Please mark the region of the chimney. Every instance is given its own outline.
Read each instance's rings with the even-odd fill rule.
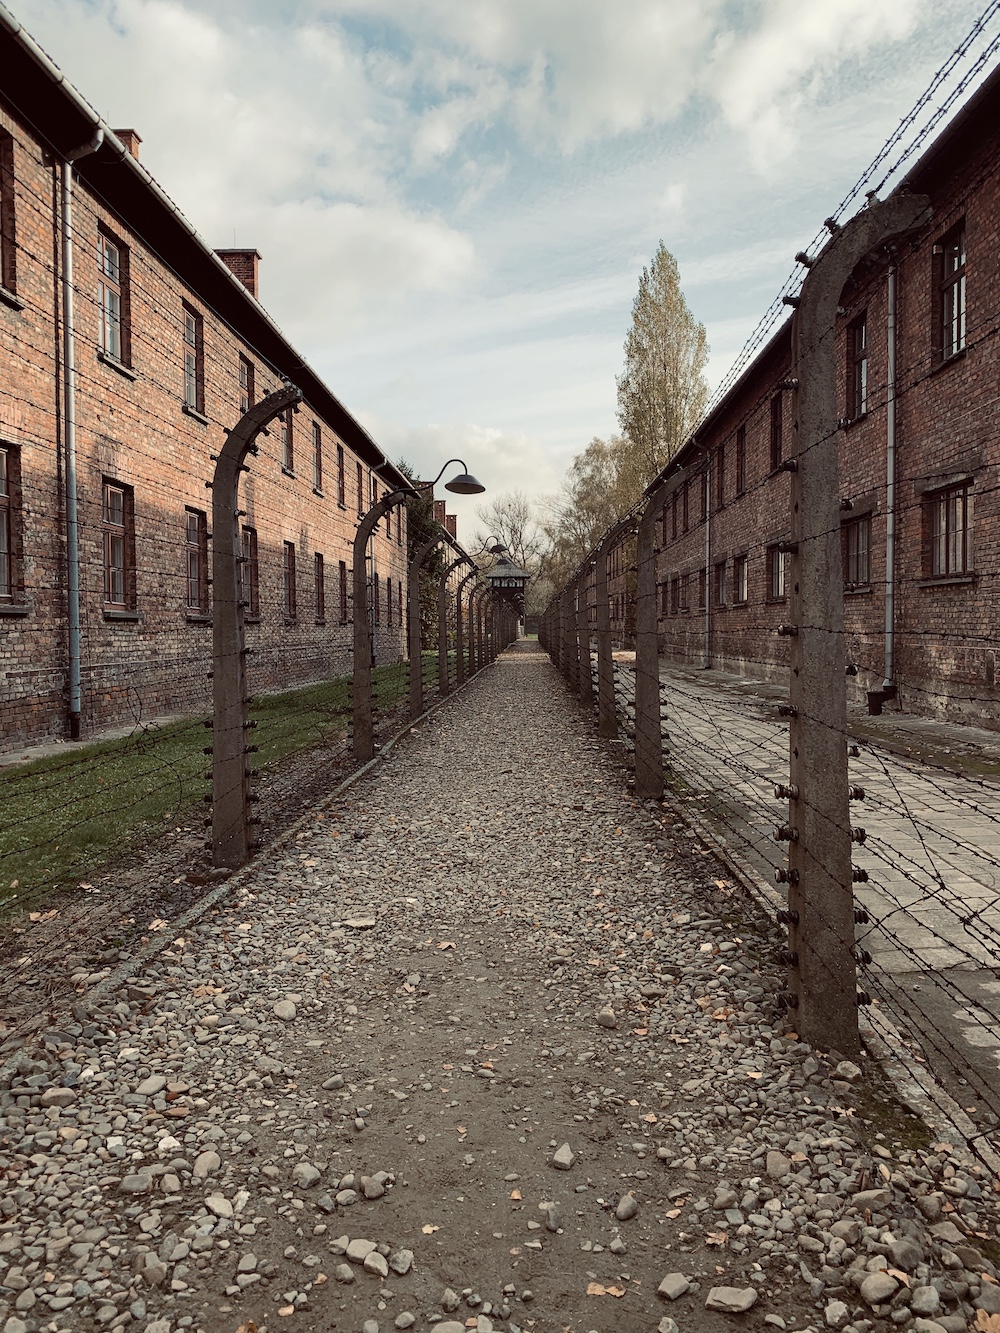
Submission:
[[[131,155],[137,160],[139,159],[139,145],[142,141],[140,136],[134,129],[128,128],[112,130],[116,136],[125,146]]]
[[[258,299],[258,266],[261,256],[255,249],[218,249],[214,252],[226,265],[234,275],[246,288],[254,298]]]
[[[443,527],[446,523],[446,502],[443,500],[435,500],[433,502],[433,513],[434,521],[438,523]]]
[[[457,516],[452,514],[445,514],[445,528],[452,537],[457,539]]]

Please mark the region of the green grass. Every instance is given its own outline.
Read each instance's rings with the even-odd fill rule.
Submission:
[[[112,861],[127,861],[130,852],[172,827],[203,819],[211,758],[202,753],[211,743],[211,732],[198,720],[185,719],[116,740],[68,748],[65,753],[0,769],[0,797],[5,815],[0,830],[0,920],[22,911],[44,907],[59,890],[76,887]],[[321,743],[329,743],[348,729],[351,709],[351,679],[347,677],[254,699],[250,712],[258,724],[252,736],[259,749],[255,764],[261,768],[276,766],[286,757]],[[377,713],[390,711],[408,695],[406,664],[393,664],[374,668],[374,700]]]

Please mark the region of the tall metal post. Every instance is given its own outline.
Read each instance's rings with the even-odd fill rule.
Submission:
[[[460,555],[447,566],[440,578],[438,592],[438,674],[439,694],[443,697],[450,693],[450,676],[448,658],[449,653],[448,630],[448,580],[455,569],[466,562],[466,556]]]
[[[424,692],[421,620],[421,605],[420,576],[426,556],[447,537],[445,530],[441,528],[437,535],[431,536],[417,549],[408,566],[409,602],[409,630],[410,652],[409,693],[410,717],[413,721],[422,714],[424,707]]]
[[[237,490],[247,454],[257,454],[256,438],[269,422],[290,406],[303,400],[301,390],[289,384],[251,407],[229,433],[219,453],[212,483],[213,549],[212,576],[213,652],[212,787],[212,865],[234,868],[246,863],[250,851],[248,806],[249,776],[246,761],[247,748],[248,706],[244,638],[244,606],[238,572],[243,555]]]
[[[379,521],[393,507],[403,503],[412,490],[408,488],[389,492],[370,508],[358,526],[353,543],[352,604],[353,628],[352,699],[353,709],[353,753],[356,760],[364,764],[374,756],[374,726],[373,721],[371,620],[368,605],[367,552],[368,544]]]
[[[635,788],[637,797],[660,800],[664,789],[663,746],[660,706],[658,619],[656,575],[655,529],[669,484],[663,482],[647,499],[638,527],[637,555],[635,732]]]
[[[780,628],[790,639],[790,768],[788,824],[775,832],[789,841],[789,990],[797,999],[795,1026],[805,1041],[852,1056],[859,1049],[855,960],[846,717],[846,660],[843,615],[838,444],[836,319],[843,286],[863,256],[929,218],[927,198],[901,195],[870,204],[835,234],[808,271],[793,320],[795,453],[791,481],[791,624]]]

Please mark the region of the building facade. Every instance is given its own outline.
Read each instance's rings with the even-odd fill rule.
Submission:
[[[858,673],[850,679],[856,705],[884,705],[997,727],[998,532],[1000,331],[1000,75],[993,75],[914,166],[900,188],[930,198],[931,222],[859,264],[841,295],[837,326],[842,569],[847,661]],[[785,674],[787,640],[778,635],[787,599],[790,477],[785,467],[794,445],[791,320],[778,330],[654,484],[668,483],[657,545],[661,651],[671,660],[779,680]]]
[[[10,749],[28,740],[94,732],[108,725],[200,708],[207,701],[211,646],[211,486],[214,456],[246,408],[289,380],[302,390],[303,402],[270,425],[240,487],[243,597],[255,693],[350,672],[352,544],[359,518],[377,498],[406,481],[269,319],[257,299],[258,254],[251,250],[211,251],[141,166],[135,131],[112,132],[63,79],[19,26],[0,9],[0,509],[0,748]],[[384,519],[369,548],[369,582],[378,659],[398,660],[405,646],[406,558],[405,506]],[[74,577],[79,583],[80,716],[71,718],[69,604]],[[72,558],[75,499],[78,558]]]

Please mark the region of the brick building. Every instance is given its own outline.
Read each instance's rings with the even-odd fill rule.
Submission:
[[[0,748],[203,706],[211,644],[210,515],[213,456],[246,407],[289,380],[304,392],[301,407],[273,423],[242,486],[243,574],[252,687],[257,692],[350,672],[352,543],[360,514],[403,477],[271,321],[257,300],[258,252],[210,249],[138,162],[140,138],[133,130],[111,131],[56,70],[23,29],[0,8]],[[397,507],[382,524],[368,549],[378,657],[396,661],[405,648],[406,511]],[[80,717],[71,719],[69,622],[74,572],[79,579]],[[73,499],[77,506],[78,562],[72,560]]]
[[[997,71],[924,153],[898,188],[929,196],[933,218],[927,226],[860,264],[843,291],[835,335],[838,341],[843,570],[848,661],[856,665],[855,703],[874,706],[894,696],[905,709],[998,726],[996,679],[1000,454],[997,407],[1000,372],[1000,77]],[[784,677],[787,641],[775,633],[785,616],[790,478],[782,466],[793,445],[791,320],[779,328],[658,479],[670,485],[657,533],[661,650],[669,659],[767,678]]]

